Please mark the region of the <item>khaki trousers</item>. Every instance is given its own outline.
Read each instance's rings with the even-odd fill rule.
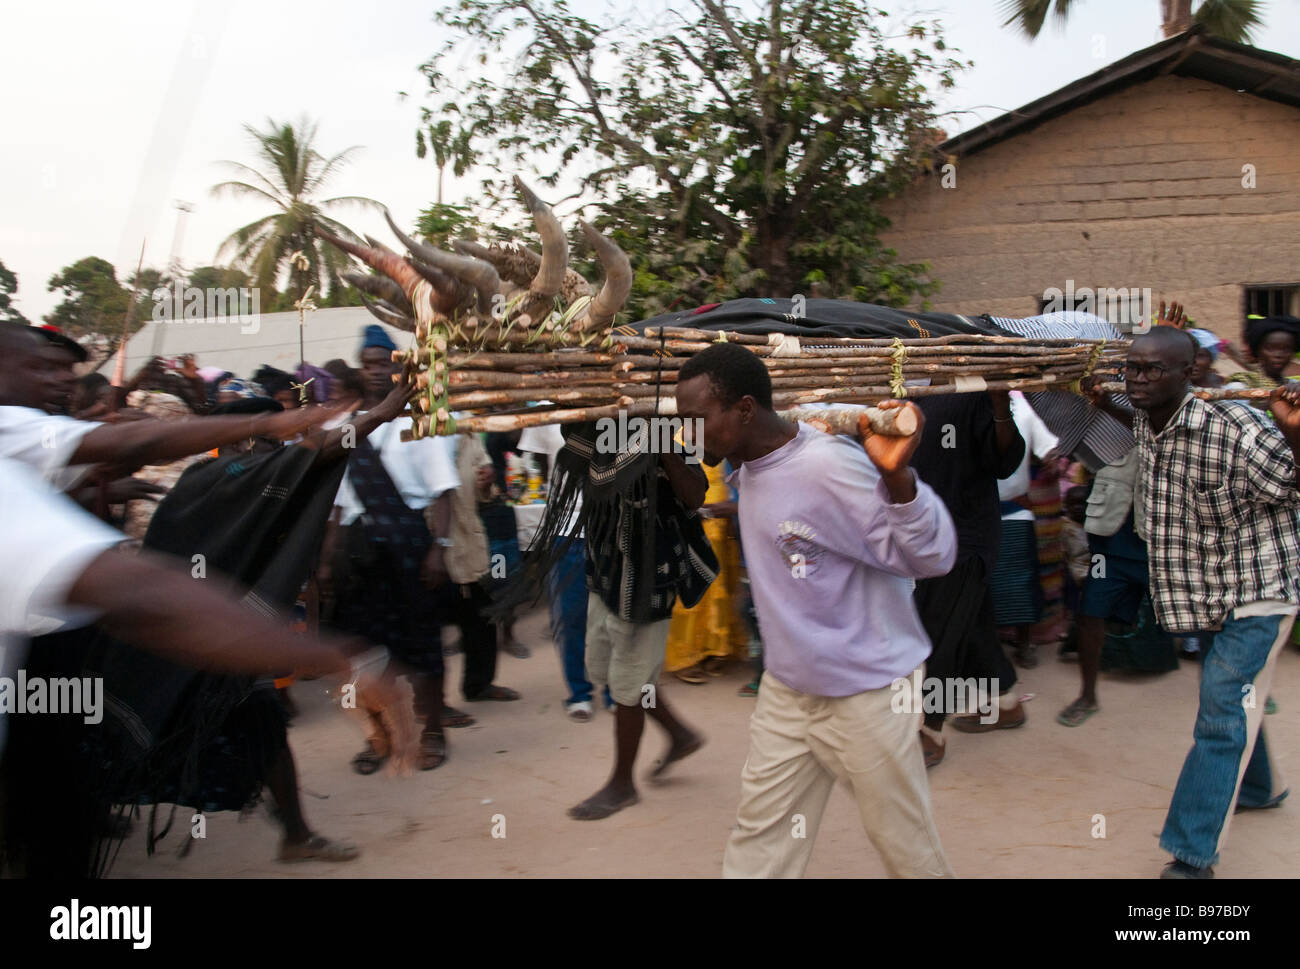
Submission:
[[[837,777],[845,782],[857,802],[864,829],[892,877],[953,877],[933,820],[919,732],[922,720],[921,703],[913,703],[908,714],[890,709],[894,690],[888,687],[839,698],[809,696],[787,687],[769,672],[764,675],[751,724],[751,747],[742,772],[742,788],[736,826],[728,842],[723,865],[723,877],[801,877],[806,869],[824,809]]]

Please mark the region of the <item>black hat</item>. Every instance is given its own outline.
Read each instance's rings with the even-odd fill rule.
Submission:
[[[82,345],[56,328],[47,325],[43,325],[34,328],[38,334],[52,344],[67,350],[75,356],[78,362],[85,362],[88,358],[88,353]]]

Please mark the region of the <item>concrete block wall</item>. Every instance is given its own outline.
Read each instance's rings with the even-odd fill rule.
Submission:
[[[924,176],[884,207],[893,224],[882,236],[904,261],[928,260],[943,288],[930,300],[934,310],[1020,316],[1035,313],[1045,290],[1073,279],[1076,287],[1149,288],[1157,305],[1162,298],[1183,301],[1198,323],[1235,340],[1240,336],[1245,285],[1300,284],[1300,110],[1196,79],[1165,76],[1129,87],[956,162],[956,186],[943,189],[940,173]],[[1254,189],[1243,186],[1244,165],[1253,165]]]

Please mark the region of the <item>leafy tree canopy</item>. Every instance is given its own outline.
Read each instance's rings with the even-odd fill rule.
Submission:
[[[486,202],[518,206],[508,188],[509,175],[531,170],[552,187],[575,182],[585,217],[612,232],[632,258],[637,279],[629,311],[643,317],[678,302],[801,292],[902,304],[935,288],[924,264],[902,264],[880,242],[880,200],[903,187],[927,164],[936,138],[937,113],[928,87],[949,87],[964,64],[949,55],[936,22],[891,20],[885,11],[851,0],[772,0],[760,9],[707,0],[683,4],[648,24],[596,23],[575,14],[565,0],[459,0],[436,15],[452,36],[422,68],[435,103],[425,108],[421,131],[441,132],[442,160],[493,171],[484,184]],[[466,50],[476,52],[482,74],[463,67]]]

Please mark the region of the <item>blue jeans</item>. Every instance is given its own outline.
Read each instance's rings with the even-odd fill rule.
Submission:
[[[564,677],[570,693],[565,705],[592,701],[593,688],[586,675],[585,656],[588,590],[586,582],[584,542],[576,540],[549,576],[549,586],[552,636],[560,652]]]
[[[1278,653],[1287,639],[1293,618],[1278,615],[1226,619],[1203,658],[1198,714],[1194,730],[1194,745],[1185,759],[1160,839],[1160,846],[1178,860],[1198,868],[1216,864],[1235,803],[1257,808],[1278,801],[1287,794],[1269,756],[1261,720]]]

